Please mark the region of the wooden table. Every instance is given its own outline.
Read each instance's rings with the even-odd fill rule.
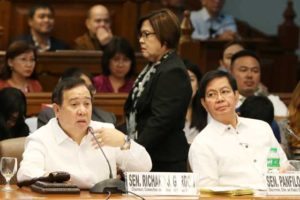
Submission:
[[[62,199],[60,200],[69,199],[75,200],[78,199],[105,199],[108,195],[98,194],[92,194],[87,191],[83,191],[79,194],[40,194],[32,192],[29,188],[24,188],[20,189],[14,185],[13,187],[15,190],[11,192],[6,192],[0,191],[0,200],[4,199],[35,200]],[[297,199],[300,200],[300,196],[266,196],[262,195],[256,196],[238,196],[234,197],[226,196],[209,196],[201,195],[200,199],[206,200],[210,200],[214,199],[221,200],[231,199],[246,200],[293,200]],[[170,196],[153,196],[149,197],[143,197],[147,200],[195,200],[200,198],[197,197],[192,197]],[[129,200],[137,200],[141,198],[130,195],[115,194],[108,199],[115,200],[120,200],[124,199]],[[0,187],[3,188],[2,184]]]

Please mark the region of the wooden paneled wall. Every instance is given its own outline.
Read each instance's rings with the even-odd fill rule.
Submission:
[[[55,27],[52,35],[66,42],[72,46],[74,39],[86,32],[85,24],[86,14],[88,10],[92,5],[99,4],[105,5],[109,10],[111,14],[112,24],[112,29],[114,34],[125,37],[130,41],[132,45],[136,47],[137,42],[136,33],[136,26],[138,18],[142,15],[154,9],[160,8],[160,0],[143,1],[127,0],[51,0],[45,0],[42,2],[47,2],[51,4],[55,11]],[[0,39],[0,49],[5,50],[12,39],[29,32],[27,19],[28,8],[38,1],[33,0],[0,0],[0,24],[3,28],[3,35]]]
[[[299,43],[299,29],[293,21],[294,17],[292,10],[292,2],[288,1],[284,22],[279,27],[279,31],[277,36],[268,36],[254,29],[243,22],[238,21],[238,27],[241,34],[247,45],[258,53],[262,59],[262,82],[269,87],[271,92],[291,92],[297,82],[297,70],[298,58],[294,51]],[[114,33],[128,39],[138,52],[136,33],[136,25],[138,18],[151,10],[156,9],[161,7],[159,0],[65,0],[44,0],[51,3],[55,9],[56,26],[53,35],[71,44],[76,37],[82,34],[86,31],[84,26],[85,16],[89,7],[95,4],[102,4],[108,7],[111,13],[112,19],[112,28]],[[37,69],[39,73],[41,81],[46,91],[51,91],[62,71],[71,66],[85,67],[94,74],[100,72],[100,62],[101,56],[99,52],[89,52],[85,53],[77,52],[59,52],[56,54],[40,54]],[[6,49],[8,43],[11,39],[28,31],[27,18],[27,9],[36,1],[32,0],[0,0],[0,30],[0,49]],[[200,66],[202,72],[204,73],[219,66],[224,41],[211,40],[205,41],[196,41],[194,40],[187,43],[182,43],[179,49],[181,56],[189,59]],[[146,61],[137,56],[138,62],[137,74]]]
[[[111,112],[115,114],[117,119],[117,123],[123,122],[124,118],[124,112],[123,107],[128,95],[129,94],[121,93],[116,94],[112,93],[100,94],[97,93],[94,97],[93,104],[94,107],[98,107],[106,111],[107,111]],[[51,93],[28,93],[27,95],[26,93],[27,105],[27,115],[30,116],[34,116],[38,114],[41,110],[42,108],[42,104],[47,104],[51,103]]]

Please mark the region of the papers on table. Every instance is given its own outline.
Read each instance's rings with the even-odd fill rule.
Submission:
[[[230,195],[234,196],[241,195],[250,195],[254,194],[254,192],[251,188],[247,188],[235,186],[212,186],[210,187],[201,187],[200,189],[200,193],[203,194],[223,195]]]

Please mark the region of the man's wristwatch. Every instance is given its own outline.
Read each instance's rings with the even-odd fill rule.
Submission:
[[[131,143],[130,139],[126,134],[125,136],[124,140],[125,138],[125,144],[124,142],[123,146],[120,147],[121,150],[126,150],[130,149],[130,145]]]

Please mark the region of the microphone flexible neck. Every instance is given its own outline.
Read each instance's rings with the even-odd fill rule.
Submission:
[[[88,129],[90,133],[91,133],[97,144],[97,145],[101,151],[103,156],[104,156],[105,159],[108,165],[109,169],[109,178],[112,179],[113,177],[111,166],[107,157],[102,148],[95,135],[94,131],[92,127],[89,127]]]

